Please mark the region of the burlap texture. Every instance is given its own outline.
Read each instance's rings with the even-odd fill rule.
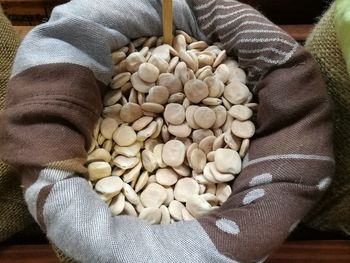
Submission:
[[[336,176],[331,187],[320,203],[311,213],[306,221],[307,225],[313,228],[321,230],[340,231],[350,234],[350,137],[350,79],[347,73],[345,62],[343,58],[341,50],[338,44],[337,39],[334,21],[335,4],[334,3],[321,19],[316,27],[306,42],[306,47],[314,56],[318,62],[322,71],[330,93],[334,101],[335,107],[334,123],[335,127],[334,141],[336,157]]]
[[[1,213],[0,220],[0,242],[5,240],[14,234],[21,231],[33,221],[24,202],[21,189],[19,186],[19,181],[10,167],[1,162],[0,163],[0,209]],[[13,59],[16,51],[19,44],[19,40],[10,23],[4,15],[0,5],[0,110],[3,110],[4,104],[7,80],[8,80]]]

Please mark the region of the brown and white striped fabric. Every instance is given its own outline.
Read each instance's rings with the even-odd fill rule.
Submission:
[[[159,0],[142,1],[104,0],[98,1],[74,0],[55,9],[49,22],[34,29],[24,40],[18,52],[9,86],[6,111],[0,115],[0,157],[19,168],[25,188],[25,198],[32,215],[46,232],[49,239],[68,256],[83,262],[263,262],[273,250],[277,248],[318,200],[331,181],[334,167],[332,148],[331,104],[318,68],[311,56],[285,33],[252,8],[237,1],[221,0],[174,1],[175,27],[184,30],[199,39],[221,42],[228,52],[232,52],[249,74],[249,85],[260,104],[256,121],[257,132],[244,163],[244,168],[234,183],[232,195],[224,205],[213,213],[198,220],[177,223],[169,226],[151,226],[140,220],[126,216],[113,217],[106,206],[93,191],[83,176],[85,172],[84,161],[94,125],[97,121],[102,105],[100,96],[111,78],[112,64],[110,52],[128,43],[131,38],[161,34],[161,5]]]

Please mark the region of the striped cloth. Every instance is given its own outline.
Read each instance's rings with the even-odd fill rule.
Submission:
[[[174,27],[185,31],[199,39],[209,41],[220,41],[248,72],[248,83],[260,105],[256,122],[257,131],[244,162],[244,168],[233,186],[233,193],[225,204],[213,213],[194,221],[182,222],[167,226],[151,226],[140,220],[126,216],[112,217],[107,207],[91,189],[83,175],[87,172],[84,163],[94,127],[102,108],[101,96],[111,78],[112,68],[111,51],[125,45],[133,38],[161,34],[161,6],[159,0],[140,1],[104,0],[97,1],[73,0],[66,4],[55,8],[49,22],[34,29],[23,41],[17,54],[9,87],[9,93],[6,110],[0,116],[3,127],[0,132],[0,157],[17,167],[22,175],[26,201],[30,211],[52,242],[68,256],[83,262],[263,262],[273,250],[277,248],[318,200],[330,184],[334,166],[332,143],[331,104],[318,68],[312,57],[290,37],[249,6],[232,0],[210,0],[174,1],[175,22]]]

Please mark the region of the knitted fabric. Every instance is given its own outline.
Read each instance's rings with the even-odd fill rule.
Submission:
[[[336,156],[336,176],[330,188],[324,198],[308,217],[307,225],[320,230],[339,230],[350,233],[350,211],[349,207],[350,201],[350,80],[337,38],[334,19],[336,5],[333,4],[320,21],[306,42],[306,47],[314,56],[319,64],[329,91],[333,98],[335,106],[335,117],[334,121],[335,131],[334,141]]]
[[[24,202],[21,189],[19,186],[19,181],[14,172],[9,166],[1,162],[0,163],[0,209],[1,213],[0,220],[0,242],[8,238],[12,235],[22,230],[31,223],[33,222],[31,217]],[[4,105],[6,89],[5,88],[9,77],[13,59],[19,43],[19,40],[10,23],[3,13],[0,6],[0,111],[3,109]]]

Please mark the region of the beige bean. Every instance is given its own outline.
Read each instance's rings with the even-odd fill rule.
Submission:
[[[183,220],[182,213],[182,209],[186,208],[185,207],[182,203],[176,200],[174,200],[170,202],[169,207],[168,209],[171,216],[173,218],[178,221],[179,221]]]
[[[155,48],[152,52],[152,56],[155,57],[165,60],[167,62],[171,61],[170,60],[170,52],[169,45],[167,45],[163,44]]]
[[[133,103],[126,103],[121,109],[120,113],[120,117],[123,121],[127,123],[131,123],[137,120],[142,117],[143,114],[142,111],[141,107],[137,104]]]
[[[236,82],[237,81],[241,83],[246,84],[247,79],[246,74],[241,68],[235,67],[237,68],[230,69],[230,74],[231,72],[229,79],[228,78],[228,83]]]
[[[176,140],[170,140],[164,144],[163,149],[162,156],[164,163],[168,165],[168,166],[175,167],[180,166],[183,162],[185,157],[185,153],[186,149],[184,144],[180,141]]]
[[[175,69],[175,68],[179,62],[179,57],[174,57],[170,60],[169,65],[167,71],[167,73],[173,73]]]
[[[225,87],[223,82],[216,76],[211,76],[206,78],[205,78],[204,82],[206,83],[209,89],[209,97],[213,97],[218,98],[223,94],[224,90]]]
[[[166,87],[162,86],[153,86],[149,91],[149,93],[146,98],[146,101],[163,105],[168,101],[170,95],[168,90]]]
[[[191,36],[190,36],[185,32],[181,30],[176,30],[176,35],[179,35],[180,34],[184,36],[187,44],[188,44],[192,43],[192,39]]]
[[[118,177],[122,176],[125,172],[126,170],[118,168],[119,167],[115,167],[112,171],[111,175],[114,176],[118,176]]]
[[[185,117],[186,115],[186,120],[189,126],[193,129],[198,129],[200,128],[196,123],[194,119],[194,115],[195,111],[200,107],[196,105],[189,105],[191,106],[187,107]]]
[[[200,149],[198,148],[193,150],[190,156],[190,163],[192,167],[195,172],[200,173],[202,172],[205,166],[206,162],[206,154]]]
[[[213,126],[214,129],[217,129],[223,126],[226,121],[227,117],[227,112],[224,106],[220,105],[213,108],[213,110],[216,116],[215,122]]]
[[[187,177],[191,175],[191,171],[189,167],[183,164],[177,167],[172,167],[173,170],[179,175],[183,177]]]
[[[234,118],[240,121],[244,121],[249,119],[252,117],[253,113],[253,111],[249,108],[245,106],[241,105],[234,105],[230,108],[229,113],[233,118]]]
[[[183,50],[182,50],[180,51],[179,52],[179,56],[181,60],[182,61],[186,63],[187,67],[193,70],[193,71],[197,71],[198,69],[198,59],[196,62],[189,53]]]
[[[120,214],[124,209],[125,205],[125,197],[123,193],[119,193],[118,196],[117,196],[113,198],[111,203],[109,207],[110,211],[111,211],[112,215],[116,216]]]
[[[117,75],[112,79],[111,86],[112,89],[119,89],[129,81],[131,77],[131,73],[129,72],[124,72]]]
[[[95,186],[95,190],[102,194],[109,196],[111,198],[115,196],[122,190],[123,186],[123,182],[119,177],[115,176],[109,176],[111,177],[106,177],[101,179],[97,182]]]
[[[107,162],[107,163],[111,161],[111,157],[110,153],[106,150],[102,148],[100,148],[95,150],[88,155],[87,160],[88,162],[97,161],[103,161]]]
[[[217,137],[216,138],[213,143],[213,151],[215,151],[220,148],[224,148],[225,144],[224,138],[225,136],[225,134],[222,134]]]
[[[170,137],[170,135],[168,131],[168,129],[166,125],[163,125],[161,133],[161,136],[163,140],[163,142],[165,142],[169,141]]]
[[[178,175],[176,172],[169,168],[161,168],[163,169],[158,169],[156,173],[156,179],[157,183],[161,185],[166,187],[174,185],[177,181],[178,179]]]
[[[141,64],[138,70],[138,76],[144,81],[149,83],[153,83],[158,79],[159,73],[160,73],[158,68],[152,64],[147,62],[142,64]]]
[[[142,162],[144,169],[150,173],[152,173],[158,166],[158,164],[152,151],[148,150],[144,150],[142,153]]]
[[[200,194],[199,193],[199,186],[197,182],[192,178],[190,178],[186,177],[179,180],[178,181],[175,186],[174,191],[174,196],[177,201],[182,202],[187,202],[187,201],[191,196]]]
[[[135,48],[137,48],[143,45],[147,39],[146,37],[143,37],[139,38],[133,41],[132,44],[133,44]]]
[[[122,213],[126,215],[133,216],[133,217],[137,217],[137,213],[133,205],[130,203],[126,201],[124,207],[124,209]]]
[[[95,181],[111,175],[111,171],[112,171],[110,164],[107,162],[93,162],[88,165],[88,169],[89,177],[90,181]]]
[[[212,130],[208,129],[198,129],[193,131],[192,136],[193,142],[200,143],[200,141],[206,137],[211,136],[215,135],[214,134]]]
[[[139,52],[135,52],[131,54],[126,58],[126,67],[129,72],[134,73],[138,71],[139,67],[141,64],[146,62],[146,60],[144,56],[140,53]]]
[[[217,56],[215,61],[213,65],[214,68],[221,64],[227,57],[226,50],[222,50]]]
[[[241,160],[239,155],[236,151],[229,149],[221,149],[223,148],[216,150],[215,155],[215,165],[218,171],[222,173],[226,173],[239,174],[241,170]]]
[[[129,146],[135,143],[137,138],[134,130],[132,127],[125,125],[121,125],[113,134],[113,140],[120,146]]]
[[[163,73],[159,76],[157,84],[166,87],[168,90],[170,95],[177,93],[182,92],[182,84],[180,78],[170,73]]]
[[[165,189],[167,193],[167,197],[164,203],[165,206],[169,206],[170,203],[173,199],[174,201],[174,192],[172,187],[166,187]]]
[[[129,172],[124,172],[123,176],[123,180],[125,183],[129,183],[135,180],[140,174],[142,168],[142,164],[140,161],[136,166],[129,170],[127,171]]]
[[[146,102],[141,105],[142,110],[149,112],[155,113],[159,114],[157,113],[162,113],[164,110],[164,106],[163,106],[160,104],[150,102]]]
[[[239,152],[240,157],[242,158],[247,154],[250,144],[250,140],[248,139],[243,139]]]
[[[136,157],[127,157],[123,156],[119,155],[121,156],[117,156],[113,161],[114,164],[118,167],[125,170],[130,169],[136,166],[140,161],[140,159]]]
[[[218,66],[215,71],[215,77],[216,77],[220,80],[225,84],[227,83],[230,77],[230,69],[224,64],[222,64]]]
[[[198,57],[199,68],[201,68],[205,66],[212,66],[212,65],[214,62],[214,58],[211,56],[203,54],[200,54]]]
[[[137,136],[137,140],[140,141],[145,141],[146,139],[151,137],[157,129],[157,123],[156,121],[152,121],[146,128],[140,131],[138,131]]]
[[[140,199],[139,197],[134,190],[129,184],[125,183],[124,182],[123,189],[123,194],[124,194],[126,199],[131,203],[135,205],[139,204],[140,203]]]
[[[190,101],[194,103],[198,103],[207,97],[208,97],[209,93],[209,89],[206,83],[202,81],[197,79],[192,79],[194,80],[190,80],[185,84],[184,89],[186,96]]]
[[[153,65],[158,68],[159,72],[162,73],[166,73],[169,67],[169,66],[168,62],[163,59],[159,57],[153,56],[151,56],[147,62]]]
[[[144,207],[156,207],[158,208],[166,201],[167,197],[167,192],[164,187],[156,183],[152,183],[148,185],[147,185],[145,189],[143,191],[140,196],[141,201]]]
[[[115,153],[123,155],[127,157],[134,157],[139,153],[142,146],[142,143],[140,142],[136,142],[131,145],[123,147],[124,146],[115,145],[114,148]]]
[[[184,35],[183,34],[179,34],[175,36],[173,42],[173,46],[177,52],[184,51],[186,50],[186,39]]]
[[[221,99],[208,97],[208,98],[203,99],[202,102],[204,105],[209,106],[217,106],[222,104],[222,100]]]
[[[181,104],[171,103],[165,107],[164,116],[164,117],[166,121],[167,122],[174,125],[179,125],[183,123],[185,119],[185,111]]]
[[[101,146],[104,142],[106,139],[102,134],[99,134],[97,140],[98,145]]]
[[[240,148],[242,141],[243,140],[237,137],[238,136],[233,135],[230,129],[228,129],[224,134],[224,140],[227,145],[233,150],[238,151]]]
[[[121,51],[117,51],[112,53],[112,58],[114,65],[118,64],[123,60],[127,57],[126,56],[125,52]]]
[[[232,133],[238,137],[245,139],[249,139],[250,138],[254,135],[255,131],[255,125],[250,121],[244,121],[242,122],[238,120],[234,120],[231,127]]]
[[[164,119],[161,117],[157,117],[156,120],[157,126],[156,130],[151,136],[151,138],[155,138],[159,137],[159,136],[161,133],[162,128],[164,124]]]
[[[209,136],[200,141],[199,146],[199,147],[206,155],[211,151],[213,150],[213,144],[216,139],[216,137],[214,136]]]
[[[152,224],[156,224],[160,223],[161,219],[162,213],[160,209],[155,207],[147,207],[149,208],[145,208],[140,212],[139,217],[141,219],[145,220],[147,223]]]
[[[215,151],[212,151],[208,153],[207,156],[207,161],[210,162],[214,162],[215,158]]]
[[[206,42],[202,41],[197,41],[195,42],[194,42],[188,45],[188,49],[194,49],[203,50],[207,48],[208,46],[208,44]]]
[[[132,128],[136,131],[139,131],[143,129],[149,124],[153,121],[153,118],[148,116],[144,116],[137,120],[132,124]]]
[[[229,198],[232,193],[232,191],[230,185],[223,183],[217,185],[216,194],[217,199],[219,200],[219,204],[221,205],[225,202],[226,202],[228,198]]]
[[[184,221],[190,221],[195,219],[186,208],[183,208],[182,211],[182,217]]]
[[[113,146],[113,142],[110,138],[110,140],[107,140],[103,143],[102,148],[109,152],[112,150]]]
[[[118,124],[120,124],[120,122],[118,122],[119,117],[122,106],[123,105],[117,104],[107,107],[104,108],[102,114],[103,118],[113,118],[117,120]],[[96,136],[94,135],[95,139],[97,136],[96,134]]]
[[[216,116],[214,111],[211,109],[207,107],[199,107],[194,113],[194,120],[195,122],[200,128],[207,129],[211,128],[214,124],[216,120]]]
[[[166,165],[163,160],[162,157],[162,153],[164,144],[158,144],[154,147],[153,152],[153,153],[159,167],[161,168],[165,168],[166,166]]]
[[[168,102],[169,104],[172,103],[182,104],[185,98],[186,98],[185,94],[181,93],[176,93],[174,94],[173,94],[169,97]]]
[[[170,224],[170,214],[168,208],[166,206],[162,205],[160,208],[161,214],[161,219],[160,224],[162,225],[166,225]]]
[[[235,178],[233,174],[229,173],[220,173],[216,168],[216,166],[214,162],[209,162],[208,165],[211,175],[212,174],[216,181],[221,182],[227,182],[231,181]]]
[[[190,213],[192,215],[196,218],[200,217],[209,213],[214,210],[210,204],[202,197],[201,197],[198,195],[194,195],[190,197],[186,203],[186,208]]]
[[[219,183],[219,182],[214,176],[211,169],[210,168],[210,163],[207,163],[204,168],[203,171],[203,175],[206,179],[207,181],[208,179],[209,184],[218,183]]]
[[[217,185],[215,184],[209,184],[211,185],[207,185],[205,193],[214,195],[214,197],[215,197]],[[208,202],[208,199],[204,197],[204,200],[205,198]]]
[[[184,124],[176,125],[169,125],[168,128],[169,133],[179,138],[184,138],[188,137],[191,133],[192,131],[188,124],[186,123],[182,123]]]
[[[140,72],[135,72],[131,77],[131,82],[134,88],[135,89],[139,92],[144,93],[148,93],[151,88],[152,87],[156,84],[154,83],[152,83],[146,82],[140,78],[139,73]]]
[[[244,102],[248,97],[250,92],[247,86],[238,81],[234,81],[225,87],[224,94],[224,96],[230,103],[235,104],[240,104]]]
[[[135,186],[135,192],[137,193],[143,189],[146,185],[149,178],[149,173],[146,171],[144,171],[139,177]]]
[[[189,78],[187,67],[186,63],[184,62],[179,62],[175,68],[174,73],[175,76],[179,78],[183,86],[184,85],[188,82]]]

